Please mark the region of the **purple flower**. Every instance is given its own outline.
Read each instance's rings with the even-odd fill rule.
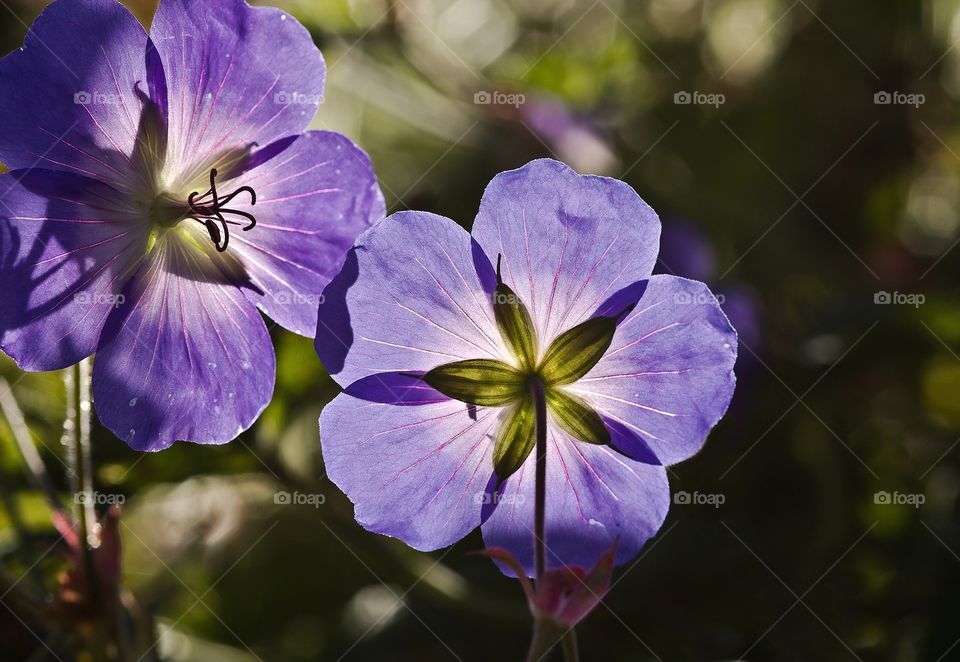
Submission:
[[[328,370],[345,389],[322,413],[320,427],[327,473],[355,504],[356,519],[369,530],[399,538],[421,551],[450,545],[481,525],[487,546],[507,549],[529,573],[533,571],[534,470],[527,384],[543,383],[549,408],[546,493],[547,566],[593,566],[619,536],[617,563],[631,559],[664,521],[670,499],[665,467],[694,455],[728,406],[733,390],[736,334],[704,284],[671,276],[652,276],[661,226],[654,212],[622,181],[579,175],[558,161],[539,160],[494,178],[485,192],[471,236],[451,220],[419,211],[394,214],[360,237],[341,272],[326,288],[316,347]]]
[[[96,352],[93,381],[96,408],[102,422],[134,449],[156,451],[178,440],[223,444],[251,425],[270,400],[276,363],[268,331],[257,307],[289,330],[311,336],[317,324],[317,295],[340,266],[355,237],[384,214],[383,201],[366,155],[340,134],[305,130],[322,98],[324,61],[305,29],[281,10],[251,7],[241,0],[161,0],[149,35],[125,8],[113,0],[57,0],[34,22],[23,47],[0,60],[0,158],[12,171],[0,179],[0,275],[5,291],[0,308],[0,346],[25,370],[58,370]]]

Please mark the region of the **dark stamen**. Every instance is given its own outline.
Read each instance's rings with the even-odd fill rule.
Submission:
[[[256,218],[250,213],[225,207],[228,203],[241,193],[249,193],[251,200],[250,205],[256,205],[256,192],[251,186],[243,186],[234,191],[223,198],[219,198],[216,187],[217,169],[210,169],[210,187],[208,191],[202,194],[194,192],[189,195],[187,200],[191,213],[189,217],[202,223],[206,228],[212,241],[219,252],[225,252],[229,239],[229,225],[242,225],[239,221],[224,219],[224,213],[242,217],[248,222],[241,230],[248,231],[256,226]],[[205,201],[209,197],[211,201]]]

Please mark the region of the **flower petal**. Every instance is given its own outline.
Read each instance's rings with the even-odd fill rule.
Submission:
[[[320,433],[327,474],[354,503],[356,520],[370,531],[398,538],[417,549],[427,551],[447,546],[461,539],[480,524],[481,501],[492,476],[492,438],[499,420],[499,408],[477,408],[450,399],[397,406],[390,399],[404,397],[387,380],[380,384],[381,397],[373,393],[378,376],[361,379],[362,389],[349,388],[324,408],[320,420]]]
[[[249,289],[244,291],[251,300],[282,326],[299,334],[313,337],[316,331],[320,293],[342,266],[347,253],[358,235],[384,216],[384,201],[367,155],[342,135],[332,132],[311,131],[283,144],[270,146],[252,154],[253,167],[223,184],[225,192],[249,185],[257,192],[256,205],[249,205],[245,196],[238,198],[230,207],[253,214],[258,222],[250,232],[235,231],[230,233],[230,247],[240,256],[249,276],[264,294]],[[259,164],[260,153],[267,153],[272,157]]]
[[[188,173],[208,167],[212,157],[230,150],[255,144],[265,146],[282,137],[301,133],[313,118],[321,100],[325,71],[323,59],[306,29],[286,13],[274,8],[252,7],[243,0],[161,0],[151,27],[151,35],[167,72],[169,145],[168,173]]]
[[[461,360],[487,358],[515,364],[497,330],[491,300],[497,282],[490,260],[472,243],[466,231],[449,219],[423,212],[395,213],[361,235],[342,270],[324,291],[315,346],[328,371],[342,386],[373,373],[394,371],[425,372],[437,366]]]
[[[146,451],[162,450],[178,440],[217,444],[232,440],[251,425],[269,402],[274,384],[275,356],[263,319],[235,285],[226,282],[205,256],[167,236],[156,243],[151,257],[127,288],[127,303],[109,319],[94,365],[93,386],[96,409],[102,423],[134,449]]]
[[[616,562],[620,564],[634,558],[646,541],[656,533],[665,518],[669,505],[669,488],[664,467],[634,461],[605,446],[577,442],[551,425],[548,431],[545,540],[547,568],[555,568],[566,565],[591,567],[607,552],[619,535]],[[534,508],[535,454],[531,454],[520,470],[509,478],[490,502],[495,505],[486,509],[482,530],[486,545],[505,548],[515,555],[531,577],[534,570]]]
[[[601,415],[618,423],[639,439],[641,447],[649,447],[663,464],[669,465],[690,457],[701,448],[709,431],[726,411],[735,386],[734,366],[737,350],[736,333],[707,287],[699,282],[663,275],[650,278],[634,309],[620,323],[609,350],[590,372],[568,389],[589,401]],[[623,448],[629,455],[632,449]]]
[[[0,176],[0,281],[5,287],[0,303],[0,345],[24,370],[54,370],[71,365],[95,352],[101,331],[111,311],[122,303],[121,291],[145,253],[148,228],[131,212],[117,205],[117,191],[98,181],[70,173],[35,169]]]
[[[603,302],[622,288],[650,275],[656,259],[660,224],[654,211],[624,182],[603,177],[580,176],[563,163],[542,158],[516,170],[498,174],[486,188],[472,234],[491,260],[499,253],[503,256],[503,278],[525,304],[534,320],[541,348],[546,348],[558,334],[588,319]]]
[[[147,33],[132,15],[116,0],[58,0],[48,6],[31,27],[23,46],[0,61],[0,158],[11,170],[38,167],[72,172],[116,183],[132,183],[138,176],[132,157],[140,128],[141,108],[140,93],[145,96],[158,72],[147,72],[146,63]]]

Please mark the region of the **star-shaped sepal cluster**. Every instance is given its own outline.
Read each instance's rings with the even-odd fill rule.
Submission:
[[[513,359],[513,364],[495,359],[468,359],[441,365],[427,372],[421,379],[444,395],[471,405],[505,408],[496,435],[493,457],[494,469],[500,483],[519,470],[536,445],[536,394],[542,390],[553,423],[575,439],[589,444],[610,445],[611,436],[600,415],[584,399],[563,388],[576,382],[593,368],[611,345],[619,320],[631,311],[629,307],[618,315],[594,317],[559,334],[541,355],[536,330],[529,312],[520,297],[503,281],[498,257],[496,287],[492,297],[494,315],[499,332]]]

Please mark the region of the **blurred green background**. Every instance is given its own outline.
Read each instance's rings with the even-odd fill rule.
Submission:
[[[960,660],[960,530],[957,513],[960,474],[960,190],[960,1],[692,0],[293,0],[277,3],[309,27],[329,64],[326,100],[314,125],[344,132],[372,154],[390,210],[425,209],[471,224],[485,185],[494,174],[551,154],[580,170],[623,178],[661,214],[667,228],[685,228],[669,255],[704,256],[707,266],[661,265],[664,271],[692,272],[729,295],[730,314],[743,333],[734,404],[699,456],[671,470],[672,489],[692,503],[675,503],[663,528],[635,564],[619,569],[610,597],[578,630],[584,660]],[[338,391],[313,353],[311,341],[274,328],[279,362],[275,400],[253,428],[224,448],[180,444],[158,455],[139,456],[101,428],[93,432],[97,490],[126,496],[121,522],[124,582],[163,636],[152,655],[171,661],[458,660],[520,659],[528,644],[529,622],[517,584],[468,551],[482,547],[477,533],[443,553],[423,554],[364,531],[353,521],[351,505],[324,476],[316,423],[321,407]],[[0,603],[0,660],[72,659],[63,637],[12,606],[3,586],[49,596],[63,564],[47,507],[25,479],[7,424],[0,418]],[[13,386],[44,461],[66,496],[62,435],[64,394],[61,374],[22,374],[4,357],[0,371]],[[1,0],[2,52],[17,48],[43,2]],[[325,496],[317,506],[275,504],[277,490]],[[127,2],[147,24],[153,3]]]

